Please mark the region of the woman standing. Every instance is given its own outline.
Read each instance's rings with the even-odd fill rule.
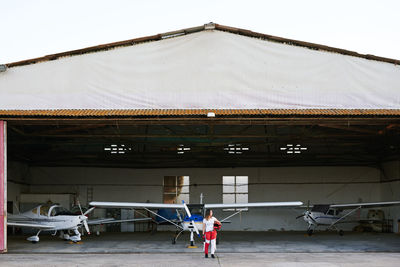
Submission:
[[[208,258],[208,249],[211,241],[211,258],[215,258],[214,254],[216,249],[216,239],[217,233],[215,229],[214,228],[214,223],[216,223],[220,224],[220,223],[216,218],[211,215],[213,214],[212,210],[208,210],[207,209],[205,218],[203,220],[203,226],[202,231],[205,241],[205,258]]]

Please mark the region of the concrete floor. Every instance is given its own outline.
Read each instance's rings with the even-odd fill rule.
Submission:
[[[248,267],[257,266],[294,266],[298,267],[302,266],[309,267],[332,266],[348,266],[377,267],[381,266],[390,267],[398,267],[400,260],[400,253],[224,253],[218,254],[216,259],[206,259],[199,253],[162,253],[138,254],[31,254],[10,254],[0,255],[0,266],[71,266],[172,266],[176,267],[183,266],[244,266]]]
[[[345,233],[344,237],[332,232],[319,232],[310,237],[301,232],[223,232],[219,233],[220,243],[217,247],[217,253],[224,253],[334,253],[338,252],[347,253],[382,252],[400,252],[400,236],[396,234],[358,233]],[[132,253],[137,253],[198,254],[202,254],[202,242],[196,238],[198,248],[187,248],[189,237],[187,233],[181,237],[175,245],[171,244],[172,232],[159,232],[153,235],[149,233],[105,233],[99,236],[82,236],[83,241],[79,244],[71,244],[56,237],[48,235],[40,235],[40,243],[32,244],[24,239],[28,236],[8,236],[8,253]]]

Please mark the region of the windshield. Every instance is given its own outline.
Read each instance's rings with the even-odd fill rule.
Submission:
[[[52,216],[67,215],[77,215],[68,210],[60,206],[57,206],[53,208],[50,215]]]

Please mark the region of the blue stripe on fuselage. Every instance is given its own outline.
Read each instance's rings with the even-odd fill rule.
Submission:
[[[183,220],[183,221],[188,222],[192,221],[193,220],[195,222],[202,222],[203,220],[203,216],[202,216],[199,214],[192,214],[192,216],[191,217],[185,216]]]

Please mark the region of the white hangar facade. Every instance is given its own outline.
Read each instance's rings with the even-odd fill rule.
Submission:
[[[176,200],[181,198],[196,204],[203,193],[205,202],[301,201],[315,203],[336,203],[400,200],[400,61],[310,43],[257,33],[246,30],[210,23],[203,26],[71,51],[2,65],[0,76],[0,189],[1,218],[0,249],[5,251],[7,238],[6,213],[45,201],[61,202],[70,208],[79,200],[86,205],[93,200],[107,201],[160,202],[165,201],[172,183]],[[260,210],[248,210],[241,218],[233,219],[226,229],[255,231],[280,230],[304,230],[305,222],[294,219],[298,214],[292,210]],[[388,208],[384,211],[396,232],[400,209]]]

